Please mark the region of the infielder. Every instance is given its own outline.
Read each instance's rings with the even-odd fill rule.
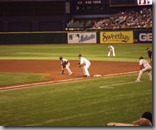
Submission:
[[[140,69],[136,82],[140,82],[140,79],[143,73],[146,72],[148,73],[150,81],[151,79],[152,81],[152,76],[151,72],[152,68],[150,64],[142,57],[139,57],[139,63]]]
[[[65,67],[69,75],[72,75],[73,73],[69,67],[70,67],[70,62],[66,59],[64,59],[61,55],[59,58],[61,62],[61,74],[64,74],[64,69]]]
[[[88,70],[91,64],[91,62],[87,59],[81,56],[83,55],[79,54],[78,56],[80,60],[80,63],[78,63],[79,67],[83,66],[82,70],[83,68],[83,73],[85,77],[90,77],[90,74]]]
[[[150,60],[152,66],[152,51],[148,48],[146,48],[147,53]]]
[[[113,56],[115,56],[115,50],[113,46],[112,45],[108,45],[108,55],[109,57],[112,51]]]

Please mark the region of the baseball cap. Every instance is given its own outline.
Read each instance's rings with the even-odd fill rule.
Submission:
[[[79,54],[78,57],[81,57],[83,55]]]
[[[141,55],[139,58],[140,59],[144,59]]]

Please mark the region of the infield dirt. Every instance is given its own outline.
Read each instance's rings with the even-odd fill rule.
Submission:
[[[78,78],[83,77],[82,67],[78,67],[78,60],[74,60],[70,61],[71,65],[70,67],[73,72],[73,75],[68,75],[67,71],[65,69],[65,74],[60,74],[61,70],[60,61],[54,60],[0,60],[0,72],[4,72],[23,73],[32,73],[45,74],[49,80],[54,80],[52,81],[59,80],[75,78]],[[120,62],[102,61],[91,61],[91,65],[89,69],[91,76],[98,75],[104,75],[122,73],[136,71],[138,70],[138,63],[132,62]]]

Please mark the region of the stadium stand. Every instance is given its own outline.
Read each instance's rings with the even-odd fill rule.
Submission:
[[[104,1],[102,1],[97,4],[92,4],[92,6],[91,5],[91,3],[88,4],[87,2],[81,0],[78,0],[76,7],[78,8],[78,10],[72,18],[67,24],[67,26],[66,30],[84,30],[89,28],[96,29],[124,29],[147,28],[152,28],[152,6],[146,5],[148,6],[139,6],[137,5],[129,7],[126,6],[126,9],[123,5],[123,7],[110,7],[107,2],[103,3],[102,2]],[[91,12],[90,6],[92,7],[92,12],[93,13],[89,13]],[[93,5],[94,6],[96,7],[93,8]],[[90,0],[85,0],[88,1]],[[108,6],[107,8],[105,7]]]

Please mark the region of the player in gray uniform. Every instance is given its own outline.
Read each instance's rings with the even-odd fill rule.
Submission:
[[[73,73],[69,67],[70,67],[70,62],[66,59],[64,59],[61,55],[59,58],[61,62],[61,74],[64,74],[64,69],[65,67],[69,75],[72,75]]]
[[[139,57],[139,63],[140,69],[136,82],[140,82],[140,79],[143,73],[146,72],[148,73],[150,81],[151,79],[152,81],[152,76],[151,72],[152,68],[150,64],[142,57]]]
[[[81,56],[83,55],[79,54],[78,56],[80,60],[80,61],[79,65],[78,63],[79,67],[83,66],[83,73],[85,77],[90,77],[90,74],[88,70],[91,64],[91,62],[87,59]]]

